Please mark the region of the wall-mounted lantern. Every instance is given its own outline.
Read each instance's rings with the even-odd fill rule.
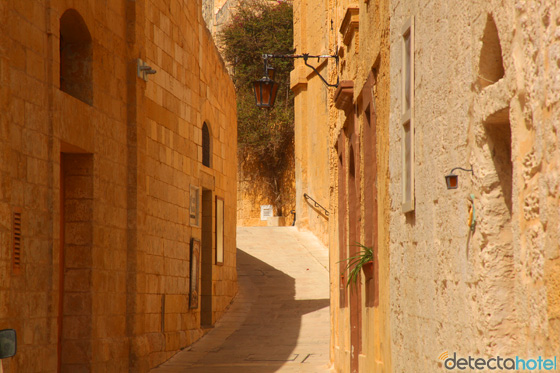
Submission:
[[[266,60],[265,61],[264,74],[263,78],[254,82],[254,86],[256,105],[261,108],[273,108],[279,86],[279,84],[273,80],[275,73],[275,69],[269,66]]]
[[[262,108],[273,108],[279,85],[278,83],[274,81],[274,69],[269,66],[268,60],[274,58],[292,59],[303,58],[305,65],[311,68],[328,87],[338,87],[338,75],[336,84],[331,84],[326,81],[315,68],[307,62],[309,58],[316,58],[319,60],[322,58],[335,58],[338,65],[338,55],[323,55],[311,56],[308,54],[294,55],[296,54],[286,55],[263,54],[262,56],[264,63],[264,77],[253,82],[255,95],[256,105]]]
[[[145,81],[147,82],[148,80],[148,75],[152,75],[157,73],[157,71],[150,66],[147,65],[146,62],[140,59],[137,59],[137,76],[141,78]]]
[[[460,170],[468,172],[471,172],[474,176],[473,168],[469,169],[465,169],[460,167],[456,167],[451,170],[450,174],[446,175],[445,177],[446,181],[447,189],[457,189],[458,187],[458,175],[454,174],[455,169],[456,170]]]

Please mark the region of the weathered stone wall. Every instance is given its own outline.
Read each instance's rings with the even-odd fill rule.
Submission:
[[[217,35],[221,30],[223,26],[229,23],[234,15],[237,7],[239,3],[239,0],[221,0],[219,4],[216,4],[215,16],[213,32],[213,35]]]
[[[434,371],[443,368],[437,358],[444,351],[476,356],[552,356],[559,348],[559,204],[557,111],[558,5],[541,2],[473,2],[466,9],[463,2],[434,3],[427,1],[395,2],[330,2],[295,1],[295,44],[299,51],[333,54],[338,47],[341,62],[338,71],[331,64],[318,67],[333,81],[339,72],[341,79],[353,82],[349,101],[341,104],[347,111],[334,109],[335,95],[311,84],[315,77],[299,64],[292,74],[292,87],[296,93],[296,184],[298,189],[309,181],[308,172],[322,164],[319,146],[305,138],[309,127],[322,138],[319,123],[329,123],[329,181],[313,185],[317,195],[330,188],[329,244],[331,251],[332,297],[332,356],[336,370],[347,371],[351,361],[351,308],[338,287],[340,243],[349,244],[347,235],[339,239],[338,232],[350,232],[359,220],[361,240],[368,231],[361,219],[367,215],[367,187],[340,173],[337,148],[345,160],[349,159],[348,145],[354,146],[354,158],[359,157],[358,174],[364,178],[368,162],[365,158],[360,101],[370,69],[375,68],[376,137],[378,225],[379,305],[362,308],[362,352],[359,371]],[[401,94],[402,35],[404,24],[414,16],[414,144],[414,211],[402,213],[402,151]],[[443,178],[453,167],[474,167],[474,174],[459,172],[459,189],[446,190]],[[354,31],[337,34],[350,7],[356,7],[357,26]],[[349,185],[360,192],[361,211],[351,211]],[[475,200],[476,227],[472,232],[468,224],[471,193]],[[311,226],[311,230],[323,238],[324,228]],[[352,213],[338,226],[342,210]],[[328,107],[327,119],[319,108]],[[337,142],[340,133],[346,139]],[[309,153],[320,155],[308,159]],[[365,295],[362,281],[362,302]]]
[[[2,362],[5,371],[56,371],[60,359],[63,369],[107,372],[146,371],[201,337],[200,309],[188,309],[190,253],[190,238],[203,238],[202,228],[189,226],[189,190],[191,184],[225,199],[224,266],[212,266],[212,321],[217,320],[236,293],[235,251],[236,189],[236,113],[234,88],[211,38],[203,26],[200,1],[191,2],[147,0],[107,2],[54,0],[46,2],[0,1],[0,107],[4,114],[0,116],[0,207],[2,211],[0,265],[0,327],[18,330],[18,355]],[[92,38],[92,101],[90,105],[60,90],[60,19],[67,9],[76,9]],[[20,270],[14,270],[12,246],[12,215],[21,209],[22,250]],[[205,121],[211,128],[212,167],[202,166],[201,129]],[[141,58],[158,73],[148,76],[147,83],[137,76],[137,58]],[[214,221],[215,202],[208,209]]]
[[[391,232],[391,320],[393,365],[396,372],[442,370],[438,355],[446,351],[462,356],[517,356],[524,357],[553,356],[559,349],[558,285],[559,231],[558,123],[554,120],[559,110],[557,79],[558,41],[554,35],[558,30],[558,7],[552,3],[515,1],[504,3],[496,1],[470,3],[466,9],[464,2],[452,1],[442,6],[426,0],[394,4],[391,13],[391,99],[390,152]],[[415,211],[406,215],[401,211],[401,87],[402,27],[412,15],[415,21],[415,103],[413,116],[415,123]],[[459,189],[446,190],[443,177],[454,167],[470,168],[472,164],[475,175],[459,171]],[[477,225],[473,232],[467,225],[470,193],[474,195]]]
[[[207,27],[215,38],[223,25],[231,20],[239,0],[202,0],[202,13]]]
[[[215,1],[213,0],[203,0],[202,3],[202,16],[208,29],[212,32],[214,28],[215,16],[214,17],[215,7]]]

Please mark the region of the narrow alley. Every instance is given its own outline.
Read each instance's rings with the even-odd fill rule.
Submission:
[[[299,232],[293,227],[253,227],[237,229],[239,292],[226,314],[205,337],[157,368],[152,373],[200,372],[209,373],[242,372],[246,373],[301,372],[317,373],[328,372],[329,352],[329,292],[328,251],[311,233]]]

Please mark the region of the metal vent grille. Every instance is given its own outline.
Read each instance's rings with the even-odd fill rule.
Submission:
[[[22,240],[21,223],[22,225],[21,216],[21,210],[15,210],[13,214],[13,270],[14,274],[19,274],[21,270],[21,258],[22,244]]]

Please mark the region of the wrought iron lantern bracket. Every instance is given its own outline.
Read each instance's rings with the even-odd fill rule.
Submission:
[[[337,80],[336,84],[330,84],[320,73],[315,67],[308,63],[309,58],[317,58],[318,63],[322,59],[326,59],[331,58],[335,59],[338,68],[339,57],[337,54],[333,55],[311,55],[308,53],[304,53],[302,54],[263,54],[262,56],[264,63],[265,76],[267,76],[268,64],[269,59],[275,58],[290,59],[303,59],[305,65],[311,68],[328,87],[337,88],[339,84],[339,78],[337,73]]]
[[[309,58],[315,58],[319,61],[326,58],[334,58],[336,61],[338,71],[338,63],[339,59],[338,55],[310,55],[307,53],[302,54],[263,54],[262,57],[264,63],[263,76],[260,80],[253,82],[255,95],[256,105],[262,108],[273,108],[279,84],[274,81],[274,69],[269,64],[269,60],[274,58],[289,59],[303,59],[306,66],[310,67],[328,87],[338,88],[339,82],[338,73],[336,84],[330,84],[319,72],[315,67],[308,63]]]

